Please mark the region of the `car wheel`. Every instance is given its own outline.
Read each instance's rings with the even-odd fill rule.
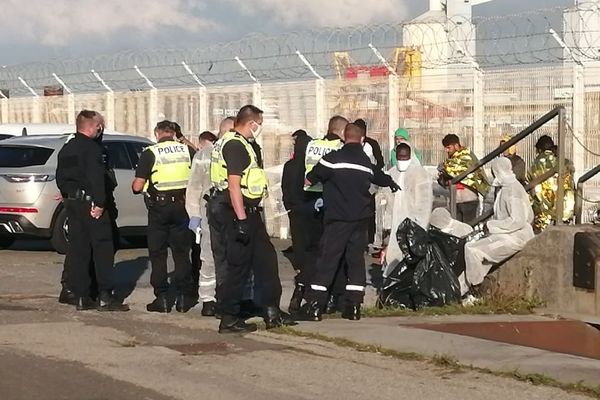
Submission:
[[[66,254],[69,245],[68,238],[68,221],[65,209],[61,210],[56,219],[53,227],[52,234],[50,241],[54,249],[60,254]]]
[[[8,248],[14,243],[15,239],[16,238],[10,237],[0,237],[0,249],[6,249]]]

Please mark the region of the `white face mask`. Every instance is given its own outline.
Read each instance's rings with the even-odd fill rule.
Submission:
[[[263,126],[254,121],[253,121],[257,127],[256,128],[255,130],[251,129],[251,132],[254,138],[257,139],[260,135],[262,132],[262,130]]]
[[[399,172],[405,172],[409,167],[411,163],[411,160],[398,160],[396,166]]]

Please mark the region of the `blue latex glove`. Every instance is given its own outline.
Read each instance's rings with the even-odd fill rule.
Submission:
[[[188,227],[192,232],[196,232],[197,229],[201,229],[201,225],[202,219],[199,217],[191,217],[189,223]]]
[[[315,201],[314,208],[316,212],[320,212],[321,208],[323,207],[324,203],[322,198],[320,198]]]

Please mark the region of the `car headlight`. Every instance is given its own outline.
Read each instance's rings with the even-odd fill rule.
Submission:
[[[17,175],[12,174],[8,175],[1,175],[4,179],[12,183],[17,183],[38,182],[49,182],[55,179],[55,175],[45,175],[29,174]]]

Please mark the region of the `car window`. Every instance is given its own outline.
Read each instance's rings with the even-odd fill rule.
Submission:
[[[104,142],[103,144],[107,151],[108,155],[108,163],[109,167],[115,169],[128,170],[132,170],[132,165],[127,148],[125,143],[119,142]]]
[[[40,147],[24,146],[0,146],[0,167],[19,168],[24,167],[44,165],[48,160],[54,151],[53,149]]]
[[[135,169],[137,167],[141,153],[151,144],[147,144],[138,142],[128,142],[127,145],[129,149],[129,153]]]

